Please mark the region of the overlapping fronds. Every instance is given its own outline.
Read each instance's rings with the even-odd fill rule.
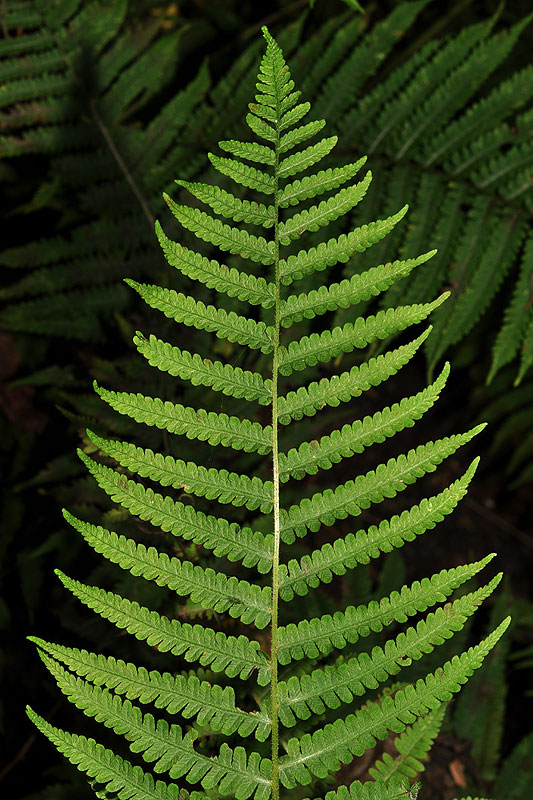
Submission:
[[[431,386],[320,438],[283,450],[281,423],[292,443],[298,438],[298,420],[346,403],[400,370],[429,336],[429,330],[367,361],[345,355],[421,323],[445,302],[448,294],[358,317],[353,308],[425,266],[435,251],[393,262],[378,257],[378,265],[330,287],[283,296],[289,283],[320,273],[380,244],[401,225],[407,208],[402,204],[383,219],[354,226],[350,232],[316,243],[322,224],[334,227],[371,190],[371,175],[294,214],[282,209],[336,190],[364,165],[361,160],[341,172],[317,171],[296,187],[287,180],[319,163],[336,146],[336,135],[310,142],[323,128],[323,120],[300,123],[312,108],[296,89],[281,49],[265,28],[266,52],[262,59],[247,125],[268,144],[227,138],[220,145],[231,157],[211,155],[213,167],[253,193],[242,199],[195,182],[181,181],[211,212],[166,200],[179,224],[198,239],[241,258],[229,267],[170,240],[160,226],[157,233],[170,262],[198,284],[214,290],[213,304],[164,287],[127,280],[149,306],[174,322],[180,336],[188,329],[207,331],[231,345],[218,362],[203,357],[191,335],[191,351],[138,333],[133,342],[153,367],[191,384],[240,400],[233,416],[203,407],[208,392],[191,392],[191,406],[148,395],[95,388],[99,397],[122,416],[199,443],[191,460],[178,457],[180,445],[167,438],[162,452],[88,430],[78,455],[105,494],[129,514],[126,533],[83,520],[65,510],[65,517],[95,552],[112,565],[174,593],[205,613],[204,624],[184,622],[180,607],[169,617],[124,596],[56,573],[66,588],[95,613],[154,648],[209,669],[210,674],[149,669],[114,657],[35,640],[40,656],[67,698],[87,715],[124,738],[132,753],[158,773],[205,792],[245,800],[279,800],[281,786],[288,791],[334,773],[393,732],[403,734],[398,741],[399,759],[376,764],[372,787],[341,790],[328,796],[391,800],[406,792],[404,778],[419,771],[447,702],[482,663],[509,624],[506,618],[482,642],[451,658],[410,685],[391,685],[391,679],[452,637],[499,584],[500,574],[478,589],[452,594],[487,565],[493,556],[413,581],[379,599],[313,617],[294,599],[435,527],[464,496],[478,461],[442,491],[371,527],[314,548],[312,534],[400,494],[469,442],[484,426],[418,445],[369,469],[350,465],[350,477],[339,482],[333,466],[413,425],[432,407],[446,384],[448,365]],[[173,797],[173,787],[90,739],[52,727],[30,710],[30,718],[67,758],[100,784],[124,797]],[[294,325],[349,307],[352,321],[304,335]],[[227,447],[246,452],[246,469],[212,466],[212,452],[227,454]],[[301,479],[316,473],[326,486],[303,500]],[[340,373],[315,381],[309,367],[333,361]],[[297,562],[288,548],[299,536],[310,551]],[[378,643],[355,656],[352,645],[372,633]],[[416,623],[388,636],[388,628],[425,612]],[[228,363],[236,343],[248,370]],[[175,544],[181,538],[202,546],[188,553]],[[357,699],[380,686],[385,692],[361,704]],[[265,237],[250,233],[241,223],[264,226]],[[218,307],[218,291],[232,299],[232,309]],[[262,306],[260,320],[237,304]],[[312,244],[297,241],[297,252],[286,251],[309,230]],[[242,747],[237,741],[253,734],[258,743]],[[293,387],[283,395],[284,377],[292,374]],[[227,686],[217,672],[236,682]]]

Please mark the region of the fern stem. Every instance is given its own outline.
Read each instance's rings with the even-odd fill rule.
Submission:
[[[273,548],[271,648],[270,664],[271,672],[272,790],[272,800],[279,800],[279,713],[278,690],[278,648],[279,566],[280,539],[281,533],[279,492],[280,480],[278,434],[278,387],[280,330],[281,322],[279,248],[279,103],[278,100],[276,128],[274,176],[275,182],[274,204],[275,288],[274,321],[274,339],[272,369],[272,441],[273,489],[273,527],[274,543]]]

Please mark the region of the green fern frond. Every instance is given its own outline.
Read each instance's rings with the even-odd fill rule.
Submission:
[[[279,266],[282,283],[286,285],[315,271],[321,271],[340,262],[345,263],[356,253],[363,252],[388,234],[407,212],[408,208],[404,206],[398,213],[386,219],[370,223],[347,234],[343,234],[336,239],[332,239],[308,250],[303,250],[296,254],[280,260]]]
[[[215,333],[217,337],[242,344],[254,349],[259,349],[265,353],[270,353],[273,348],[273,328],[265,324],[210,305],[206,306],[203,302],[195,300],[189,296],[157,286],[143,285],[126,278],[126,283],[136,290],[146,303],[153,308],[161,311],[168,317],[189,326]]]
[[[95,742],[95,740],[81,735],[72,734],[53,727],[28,707],[27,712],[30,719],[43,734],[77,767],[99,783],[105,785],[105,791],[136,800],[179,800],[179,790],[176,784],[168,784],[143,771],[139,766],[134,766],[114,752]]]
[[[357,712],[317,730],[312,734],[305,734],[300,740],[293,738],[287,742],[287,755],[282,757],[280,768],[280,780],[285,787],[290,789],[298,785],[308,785],[313,775],[322,778],[339,769],[342,763],[348,763],[356,756],[375,745],[376,741],[387,737],[389,731],[397,732],[416,719],[449,699],[481,664],[508,626],[510,621],[507,617],[495,631],[478,645],[447,662],[440,668],[415,684],[399,690],[394,697],[385,697],[383,701],[368,704]]]
[[[127,480],[117,471],[88,459],[85,463],[90,466],[91,473],[99,485],[111,498],[133,514],[175,535],[194,542],[212,551],[216,556],[225,556],[231,561],[241,561],[246,566],[257,566],[259,572],[264,573],[270,571],[272,564],[272,534],[265,535],[221,518],[208,515],[170,497],[161,495],[132,480]]]
[[[396,458],[392,458],[385,464],[381,464],[378,468],[347,482],[333,490],[328,489],[321,493],[317,493],[286,510],[280,516],[280,528],[283,541],[293,543],[295,536],[304,537],[308,531],[317,532],[322,525],[331,526],[338,519],[343,519],[349,516],[356,516],[373,503],[379,503],[386,497],[395,497],[397,493],[426,473],[434,471],[437,465],[480,432],[485,426],[481,425],[463,434],[444,438],[435,442],[430,442]]]
[[[267,284],[264,278],[259,277],[241,272],[234,268],[229,268],[213,259],[208,259],[168,239],[163,232],[160,224],[156,221],[156,232],[166,258],[170,265],[180,270],[185,276],[200,281],[210,288],[227,293],[231,297],[237,297],[240,301],[245,301],[268,308],[274,304],[273,284]],[[247,214],[247,221],[250,221],[251,214]]]
[[[313,381],[305,387],[301,387],[278,399],[279,424],[288,425],[292,419],[300,419],[304,416],[312,416],[327,406],[335,407],[356,397],[372,387],[378,385],[393,375],[413,357],[417,350],[429,335],[431,327],[410,343],[371,359],[338,375],[328,378],[324,378],[318,382]]]
[[[164,486],[171,486],[210,499],[216,499],[221,503],[231,503],[235,505],[244,505],[250,509],[259,508],[266,514],[272,509],[272,483],[268,481],[264,482],[256,476],[251,477],[213,468],[208,469],[193,462],[186,462],[128,443],[102,439],[88,430],[87,435],[92,443],[127,469],[144,477],[148,477]],[[91,472],[91,460],[80,450],[79,455]]]
[[[400,592],[395,591],[389,596],[360,607],[348,606],[345,611],[309,620],[304,620],[296,625],[292,623],[279,629],[279,660],[281,664],[286,664],[293,660],[300,660],[305,657],[316,658],[323,654],[328,654],[334,649],[342,649],[350,644],[354,644],[363,636],[368,636],[372,631],[378,632],[393,621],[405,622],[407,618],[425,610],[435,603],[444,601],[451,592],[482,569],[494,556],[490,555],[481,561],[439,572],[428,578],[403,586]]]
[[[449,374],[449,364],[445,366],[439,378],[430,386],[413,396],[404,398],[400,403],[377,412],[372,417],[368,416],[349,425],[344,425],[342,429],[335,429],[329,434],[321,437],[319,441],[306,442],[286,453],[279,453],[280,479],[283,483],[291,477],[301,479],[307,474],[316,474],[319,469],[328,469],[346,457],[362,452],[367,447],[375,443],[384,441],[406,427],[411,427],[437,400]]]
[[[253,451],[263,454],[270,453],[272,435],[270,426],[262,426],[256,422],[221,413],[211,412],[165,401],[136,393],[116,392],[104,389],[95,382],[94,389],[104,401],[121,414],[126,415],[137,421],[166,430],[170,433],[185,435],[190,439],[200,439],[214,445],[218,444],[238,450]]]
[[[396,674],[407,664],[420,659],[463,627],[466,619],[474,613],[483,600],[490,595],[501,579],[501,575],[493,579],[489,585],[480,589],[430,613],[415,626],[408,628],[393,640],[388,640],[384,649],[376,646],[370,653],[364,653],[337,665],[316,669],[300,678],[292,677],[287,681],[280,683],[280,719],[284,725],[290,727],[296,724],[297,719],[308,719],[311,715],[324,713],[326,708],[337,708],[344,703],[351,703],[354,697],[364,695],[367,688],[377,688],[379,683]]]
[[[270,405],[272,398],[272,385],[270,379],[264,379],[261,374],[220,362],[202,358],[197,354],[188,352],[156,338],[152,333],[147,340],[139,331],[133,340],[138,350],[148,361],[150,365],[184,380],[188,380],[195,386],[201,385],[234,397],[258,402],[262,405]]]
[[[218,612],[227,611],[231,617],[240,618],[247,624],[254,622],[258,628],[264,628],[270,621],[270,612],[271,590],[268,586],[263,588],[213,570],[176,558],[171,558],[165,553],[159,553],[155,547],[148,547],[100,526],[86,524],[78,525],[74,519],[70,518],[85,540],[94,550],[133,574],[174,590],[178,595],[187,596],[205,608],[211,608]]]
[[[377,558],[380,553],[387,553],[433,528],[448,514],[452,512],[465,494],[478,464],[477,458],[464,475],[440,493],[430,498],[426,498],[412,508],[370,527],[367,531],[362,530],[337,539],[331,544],[327,543],[299,561],[292,559],[286,564],[280,565],[280,597],[289,602],[295,595],[306,595],[310,588],[317,588],[322,581],[328,583],[333,579],[333,575],[344,575],[347,569],[353,569],[359,564],[368,564],[371,558]]]
[[[417,258],[394,262],[376,267],[361,274],[356,274],[349,280],[344,280],[328,287],[322,286],[317,290],[290,296],[281,303],[281,323],[283,327],[290,327],[294,322],[298,322],[305,318],[311,319],[317,315],[336,310],[367,300],[371,297],[387,289],[400,278],[409,275],[414,268],[424,263],[434,255],[436,251],[432,251]]]
[[[468,71],[475,68],[478,83],[502,59],[519,32],[518,27],[498,44],[483,24],[466,30],[442,49],[424,48],[419,74],[409,65],[375,97],[394,99],[388,110],[367,108],[360,130],[371,130],[371,117],[383,121],[370,149],[385,148],[389,158],[356,184],[349,184],[366,159],[342,167],[329,160],[317,173],[291,180],[327,157],[337,142],[337,134],[312,142],[326,123],[308,117],[312,104],[298,92],[280,47],[265,28],[266,45],[247,122],[262,142],[246,141],[233,123],[235,104],[253,90],[250,69],[258,47],[247,49],[210,96],[213,101],[165,133],[169,109],[162,111],[151,133],[167,143],[140,159],[154,192],[168,167],[183,165],[179,186],[210,208],[210,213],[164,198],[190,241],[194,237],[207,244],[205,255],[171,240],[157,223],[158,239],[170,265],[200,288],[200,298],[135,279],[126,282],[152,307],[177,324],[177,337],[192,328],[191,348],[220,356],[220,362],[137,332],[133,343],[151,366],[181,380],[172,396],[181,399],[187,383],[250,403],[250,417],[215,410],[216,395],[197,408],[201,390],[191,392],[191,405],[137,392],[96,391],[112,410],[148,426],[144,445],[87,432],[80,458],[114,507],[103,518],[124,524],[126,535],[63,512],[88,545],[110,562],[209,611],[200,625],[156,612],[124,596],[58,574],[65,588],[99,616],[153,648],[199,666],[198,671],[160,673],[117,658],[35,640],[42,659],[65,695],[84,713],[125,738],[131,750],[175,781],[204,789],[191,800],[229,796],[242,800],[280,800],[280,785],[289,790],[329,776],[392,732],[403,734],[397,744],[401,759],[376,764],[377,780],[328,793],[326,800],[384,800],[417,795],[402,778],[419,771],[444,705],[480,665],[508,625],[507,619],[478,645],[455,656],[411,685],[389,683],[393,677],[455,635],[499,583],[500,574],[480,588],[445,602],[493,558],[454,567],[394,589],[388,565],[376,597],[334,611],[306,617],[306,604],[295,602],[312,589],[433,529],[460,502],[477,467],[477,458],[463,476],[436,494],[381,522],[314,548],[307,538],[293,553],[284,546],[396,495],[437,466],[484,427],[437,439],[354,473],[352,478],[303,498],[298,483],[412,426],[436,402],[449,374],[448,364],[432,385],[340,428],[325,413],[385,381],[410,361],[423,342],[436,360],[448,338],[448,317],[467,316],[468,280],[485,281],[488,295],[498,281],[496,260],[502,256],[509,268],[525,227],[518,215],[512,226],[488,193],[472,206],[459,238],[440,218],[437,229],[445,250],[432,266],[426,244],[439,213],[438,199],[449,187],[448,205],[460,204],[464,195],[433,172],[423,179],[418,196],[432,199],[407,230],[398,224],[417,193],[414,171],[389,157],[417,161],[437,134],[437,100],[447,121],[460,110]],[[324,74],[317,110],[343,115],[359,87],[425,5],[425,0],[399,6],[355,50],[344,37],[359,37],[357,25],[326,26],[331,42],[309,41],[307,52],[316,54],[315,74]],[[177,783],[163,784],[90,740],[52,728],[31,712],[35,724],[92,780],[98,797],[114,792],[123,797],[176,797]],[[119,46],[104,50],[114,75],[97,100],[110,116],[115,105],[125,114],[141,89],[150,97],[154,87],[143,74],[144,57],[121,61]],[[434,311],[442,342],[430,345],[431,327],[413,340],[334,374],[306,373],[307,386],[296,375],[282,387],[284,377],[379,342],[425,320]],[[197,139],[200,131],[218,141],[228,157],[209,155],[211,165],[225,177],[268,198],[259,202],[199,180],[181,133]],[[87,209],[111,200],[120,208],[122,184],[106,174],[103,154],[93,151],[76,169],[80,186],[92,169],[100,178],[88,187]],[[160,549],[132,539],[137,527],[128,514],[198,546],[185,558],[166,536]],[[47,265],[59,258],[67,282],[65,265],[94,253],[81,231],[68,246],[58,237]],[[231,469],[196,463],[196,441],[233,448]],[[505,193],[527,162],[528,154],[513,150],[507,163],[490,161],[486,181],[499,170]],[[128,241],[128,257],[144,246],[145,238],[132,223],[130,240],[115,215],[102,233],[104,241]],[[467,286],[449,311],[439,309],[450,292],[439,293],[443,259],[456,255],[454,293]],[[324,411],[324,435],[317,441],[303,441],[292,421]],[[426,298],[390,306],[416,267],[417,287],[425,286]],[[382,293],[382,309],[362,317],[351,310]],[[26,265],[36,249],[24,248],[7,254],[13,269]],[[494,253],[483,254],[480,225],[493,223]],[[248,571],[213,569],[213,556],[240,563]],[[203,513],[207,500],[224,504],[228,519]],[[236,690],[200,668],[245,681]],[[319,327],[326,314],[341,316],[349,308],[350,320]],[[435,91],[429,77],[439,72],[451,96]],[[321,287],[317,273],[335,266],[334,282]],[[289,296],[283,288],[309,275],[303,291]],[[153,491],[147,481],[175,489],[179,499]],[[109,414],[112,436],[131,427]],[[355,699],[382,685],[383,695],[359,704]],[[353,644],[372,635],[369,652],[354,653]],[[386,188],[384,217],[374,222],[381,190]],[[103,363],[96,374],[105,381],[119,369]],[[155,43],[157,57],[169,52],[166,35]],[[256,736],[257,750],[239,745],[239,737]],[[286,505],[280,502],[280,484],[291,479]],[[149,704],[165,713],[159,720],[142,707]],[[141,200],[148,218],[160,205]],[[179,458],[174,456],[173,434],[181,435]],[[295,728],[292,738],[280,737],[282,725]],[[241,315],[238,302],[261,307]],[[299,251],[294,241],[306,233],[309,242]],[[228,266],[220,263],[216,250],[229,252]],[[414,623],[387,636],[389,625]],[[468,148],[472,131],[457,138]],[[282,443],[281,425],[288,427],[287,446]],[[263,235],[248,231],[247,225],[261,226]],[[93,414],[94,406],[85,401],[81,411]],[[130,131],[132,154],[138,132]],[[282,330],[302,323],[296,334]],[[329,239],[320,238],[327,223]]]
[[[270,719],[262,713],[244,711],[236,706],[234,689],[230,686],[223,687],[198,678],[194,675],[174,675],[138,667],[133,663],[77,649],[50,643],[35,637],[28,637],[40,650],[50,655],[52,660],[62,663],[72,672],[98,686],[104,686],[115,693],[127,696],[130,700],[135,699],[144,704],[154,704],[157,709],[164,709],[169,713],[180,713],[186,720],[195,717],[199,724],[209,726],[212,730],[222,732],[228,735],[238,732],[241,736],[255,735],[258,740],[265,741],[270,731]]]
[[[381,760],[377,761],[368,771],[375,780],[381,779],[388,783],[395,775],[403,775],[410,778],[415,777],[423,771],[424,767],[422,761],[426,756],[438,734],[441,727],[447,706],[443,705],[419,719],[400,736],[393,741],[398,754],[395,758],[388,753],[384,753]]]
[[[188,661],[196,661],[216,672],[223,671],[230,677],[239,676],[244,679],[257,670],[257,682],[263,685],[270,680],[270,670],[266,657],[260,650],[258,643],[242,635],[238,637],[229,636],[198,624],[181,623],[174,619],[169,619],[116,594],[72,580],[56,569],[56,573],[64,585],[68,589],[83,603],[106,619],[152,646],[156,646],[162,652],[170,652],[175,655],[182,655]]]

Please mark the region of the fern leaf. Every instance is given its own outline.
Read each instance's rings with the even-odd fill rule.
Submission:
[[[270,622],[271,612],[271,587],[261,587],[211,569],[192,564],[191,562],[169,557],[166,553],[161,553],[154,547],[148,547],[131,539],[101,527],[85,523],[78,526],[76,519],[68,515],[67,520],[80,532],[87,543],[96,551],[112,562],[135,575],[172,589],[179,595],[188,596],[203,607],[212,609],[219,612],[227,611],[232,618],[240,618],[246,625],[254,621],[258,628],[263,628]]]
[[[98,654],[47,642],[36,637],[28,637],[43,653],[47,653],[54,661],[63,663],[72,672],[98,686],[103,686],[131,700],[135,699],[144,704],[152,704],[159,709],[164,709],[171,714],[179,713],[186,719],[196,718],[199,724],[208,726],[213,730],[229,735],[237,732],[244,737],[255,733],[257,740],[264,741],[270,732],[270,719],[262,713],[244,711],[236,706],[234,689],[230,686],[223,687],[200,679],[195,675],[174,675],[138,667],[132,663]]]
[[[279,177],[283,179],[294,175],[312,166],[329,154],[336,144],[338,140],[337,136],[327,138],[323,139],[317,143],[308,147],[304,150],[283,158],[280,163],[278,171]]]
[[[290,478],[302,479],[306,474],[316,474],[319,469],[328,469],[346,457],[363,452],[365,448],[393,436],[405,427],[412,427],[437,400],[446,382],[449,372],[449,364],[446,364],[441,374],[433,384],[415,395],[402,399],[402,401],[375,413],[372,417],[368,416],[351,424],[344,425],[342,429],[335,429],[331,434],[321,437],[319,441],[305,442],[298,447],[279,455],[280,480],[284,482]]]
[[[271,142],[275,142],[276,138],[276,131],[262,119],[251,113],[248,113],[246,117],[246,122],[255,134]]]
[[[327,708],[337,709],[341,704],[351,703],[355,697],[364,695],[368,688],[376,688],[391,675],[396,675],[405,665],[421,658],[462,629],[468,617],[475,613],[480,604],[492,593],[501,580],[501,573],[486,586],[430,613],[413,626],[398,634],[395,640],[389,639],[384,648],[375,646],[370,653],[363,653],[335,666],[325,666],[299,678],[291,677],[288,681],[280,683],[280,718],[285,726],[291,727],[300,719],[307,719],[313,714],[323,714]]]
[[[347,786],[342,784],[338,789],[326,793],[325,800],[417,800],[417,793],[415,784],[410,788],[408,780],[393,778],[390,782],[386,782],[379,780],[375,782],[369,781],[362,783],[358,780],[354,781]]]
[[[243,760],[239,751],[246,752],[240,747],[235,753],[226,745],[222,745],[220,758],[206,756],[194,750],[193,743],[196,735],[193,730],[183,734],[182,729],[176,724],[169,725],[164,719],[155,720],[151,714],[143,715],[139,707],[97,686],[92,686],[81,678],[76,678],[48,658],[47,666],[57,680],[59,688],[67,695],[70,700],[88,716],[95,718],[127,739],[132,752],[141,754],[144,760],[154,763],[155,773],[168,772],[172,778],[184,777],[192,783],[199,780],[205,789],[213,788],[222,783],[225,788],[233,788],[237,799],[244,800],[253,795],[259,800],[266,800],[270,795],[270,783],[268,779],[268,760],[263,762],[258,753],[251,753]]]
[[[139,393],[115,392],[99,387],[95,381],[94,388],[98,395],[116,411],[137,421],[176,434],[185,435],[190,439],[197,439],[208,442],[212,445],[220,444],[227,447],[248,452],[254,451],[263,454],[270,452],[272,437],[271,426],[262,427],[259,423],[221,413],[211,412],[143,395]]]
[[[316,658],[323,654],[329,654],[334,648],[341,649],[350,644],[355,644],[361,636],[369,635],[372,631],[378,632],[394,621],[405,622],[408,617],[425,610],[435,603],[443,601],[457,587],[481,570],[494,556],[493,554],[478,562],[442,571],[420,581],[414,581],[410,586],[404,585],[400,592],[395,592],[379,601],[372,601],[366,606],[348,606],[344,612],[336,612],[332,615],[327,614],[311,620],[304,620],[297,624],[292,623],[279,629],[279,659],[281,664],[286,664],[293,660],[300,660],[305,657]]]
[[[378,266],[337,283],[332,284],[328,287],[322,286],[317,290],[290,296],[281,303],[281,323],[283,327],[287,327],[305,318],[312,319],[317,315],[343,308],[369,299],[373,296],[389,288],[394,282],[410,274],[413,269],[429,260],[437,251],[432,251],[416,258],[403,261],[398,260],[394,262]]]
[[[207,305],[200,301],[196,301],[190,296],[157,286],[139,283],[130,279],[125,279],[126,283],[138,292],[145,302],[153,308],[161,311],[168,317],[189,326],[213,332],[219,337],[268,353],[272,351],[273,343],[272,339],[273,331],[272,326],[266,326],[263,322],[259,322],[213,306]]]
[[[284,153],[306,141],[320,131],[325,126],[325,120],[318,120],[306,124],[290,131],[282,136],[279,143],[279,153]]]
[[[337,188],[354,177],[366,162],[368,157],[364,156],[355,163],[321,171],[313,175],[304,177],[288,184],[281,190],[278,201],[281,208],[285,208]]]
[[[238,222],[246,222],[270,228],[275,224],[274,207],[239,198],[217,186],[181,180],[175,180],[177,184],[188,190],[191,194],[207,204],[218,214]]]
[[[280,260],[279,265],[281,280],[283,284],[287,285],[315,271],[321,271],[340,262],[345,264],[356,252],[361,253],[380,240],[401,220],[407,211],[406,205],[398,213],[387,218],[366,224],[347,234],[343,234],[336,239],[331,239],[308,250],[303,250],[296,254]]]
[[[533,241],[530,240],[525,246],[521,264],[520,274],[510,303],[505,312],[503,325],[498,334],[493,347],[492,362],[490,371],[487,377],[487,383],[490,383],[498,371],[515,357],[527,326],[529,317],[528,310],[531,306],[533,291]]]
[[[126,480],[122,474],[109,467],[93,462],[89,465],[92,474],[98,484],[111,498],[133,514],[172,534],[194,542],[212,551],[217,556],[225,556],[231,561],[241,561],[246,566],[257,566],[258,572],[265,573],[270,571],[272,564],[272,534],[266,535],[213,516],[207,515],[168,496],[163,496],[132,480]]]
[[[345,352],[350,352],[357,348],[362,348],[377,339],[383,339],[425,319],[448,298],[448,291],[431,303],[400,307],[380,311],[376,314],[365,318],[359,317],[355,323],[347,323],[342,327],[337,327],[319,334],[314,333],[279,349],[281,375],[289,375],[294,371],[302,370],[307,366],[314,366],[318,363],[328,361]]]
[[[376,762],[369,770],[370,775],[376,780],[381,779],[388,783],[395,775],[403,775],[411,778],[415,777],[425,769],[422,761],[426,756],[438,734],[441,727],[446,710],[445,704],[421,717],[400,736],[393,741],[398,754],[396,758],[385,752],[380,760]]]
[[[335,195],[319,204],[294,215],[278,226],[279,241],[283,245],[288,245],[291,240],[299,238],[306,231],[317,231],[321,227],[328,224],[346,213],[357,205],[364,196],[372,177],[370,171],[362,182],[341,190]]]
[[[193,209],[183,205],[176,204],[166,193],[164,198],[173,214],[184,227],[193,233],[199,238],[215,245],[221,249],[266,265],[271,265],[274,261],[274,252],[272,242],[268,242],[262,237],[255,236],[242,229],[228,225],[198,209]]]
[[[138,350],[148,361],[153,366],[172,375],[188,380],[195,386],[202,385],[231,396],[257,402],[263,405],[269,405],[272,398],[272,385],[270,379],[263,379],[260,374],[219,362],[203,358],[197,353],[192,354],[159,339],[152,335],[147,339],[138,331],[133,340]]]
[[[235,505],[244,505],[251,509],[260,508],[266,513],[271,510],[272,504],[271,482],[264,482],[255,476],[251,477],[213,468],[208,469],[193,462],[185,462],[137,446],[133,444],[104,439],[87,430],[88,436],[95,446],[116,460],[119,464],[144,477],[148,477],[164,486],[171,486],[210,499],[216,499],[221,503],[231,503]],[[80,450],[80,457],[91,471],[91,460]]]
[[[305,536],[308,530],[315,532],[323,525],[330,526],[338,519],[343,519],[349,516],[356,516],[375,502],[380,502],[386,497],[392,498],[406,487],[428,472],[434,471],[437,465],[480,432],[486,426],[482,424],[463,434],[459,434],[422,445],[379,466],[377,468],[344,483],[333,490],[329,489],[305,499],[299,504],[280,511],[280,523],[283,542],[292,543],[296,536],[301,537]]]
[[[286,601],[291,601],[295,594],[305,596],[311,588],[316,588],[323,582],[328,583],[333,579],[333,575],[343,575],[349,569],[353,569],[359,564],[366,564],[381,553],[387,553],[433,528],[448,514],[452,512],[465,494],[478,464],[477,458],[462,477],[438,494],[430,498],[424,498],[420,504],[413,506],[388,520],[382,520],[379,524],[335,540],[332,544],[328,543],[304,556],[299,561],[292,559],[286,564],[280,565],[279,575],[280,587],[280,597]]]
[[[182,656],[189,662],[196,661],[216,672],[223,671],[230,677],[239,676],[244,679],[257,671],[257,680],[260,685],[264,685],[270,680],[270,671],[266,657],[259,649],[259,644],[242,635],[238,637],[230,636],[198,624],[181,623],[175,619],[169,619],[121,596],[74,580],[56,570],[57,574],[64,586],[68,589],[83,603],[104,618],[112,622],[119,628],[133,634],[137,639],[146,641],[150,646],[157,646],[158,650]]]
[[[151,774],[143,771],[139,766],[135,766],[112,751],[97,743],[91,738],[66,732],[52,726],[39,716],[28,705],[27,710],[28,717],[36,726],[58,749],[72,763],[76,765],[78,769],[105,786],[106,791],[131,800],[179,800],[179,790],[176,784],[168,784],[159,779],[155,780]]]
[[[273,166],[275,163],[275,151],[270,147],[253,143],[231,140],[225,140],[218,143],[220,148],[230,153],[238,158],[244,158],[255,162]]]
[[[360,756],[366,750],[374,746],[377,740],[386,738],[389,730],[399,732],[416,719],[449,699],[482,663],[484,659],[509,625],[509,617],[481,643],[449,661],[440,668],[415,684],[399,690],[394,697],[386,697],[380,702],[374,702],[352,715],[329,724],[311,734],[306,734],[299,740],[295,738],[287,742],[287,755],[282,758],[280,779],[286,788],[293,788],[298,784],[308,785],[312,775],[323,778],[330,772],[338,770],[342,763],[349,763],[354,756]]]
[[[312,382],[306,387],[301,387],[278,399],[279,424],[288,425],[291,419],[300,419],[304,416],[312,416],[326,406],[337,407],[342,402],[347,402],[354,397],[358,397],[364,391],[379,384],[395,373],[408,362],[430,333],[431,326],[418,337],[408,344],[371,359],[336,376]]]
[[[275,186],[273,176],[242,163],[234,159],[216,156],[212,154],[208,154],[209,159],[214,167],[223,174],[229,177],[236,182],[246,187],[265,194],[274,194]]]
[[[156,221],[156,232],[167,261],[172,266],[180,270],[185,276],[204,283],[207,287],[255,305],[261,305],[265,308],[271,307],[274,303],[273,284],[266,282],[264,278],[244,273],[234,268],[229,268],[213,259],[209,259],[167,238],[160,225]]]

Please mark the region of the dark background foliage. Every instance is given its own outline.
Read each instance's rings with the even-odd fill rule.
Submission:
[[[176,177],[195,175],[205,169],[205,151],[234,131],[233,107],[241,118],[248,95],[215,114],[206,76],[207,66],[212,87],[224,81],[237,57],[256,41],[262,23],[304,43],[325,28],[334,16],[344,14],[342,26],[358,16],[339,0],[318,0],[304,19],[306,0],[265,3],[218,0],[162,4],[149,0],[131,1],[117,33],[146,61],[120,89],[124,106],[97,104],[102,91],[98,37],[106,37],[105,28],[79,32],[81,45],[68,69],[69,90],[56,98],[65,124],[56,131],[57,141],[15,153],[2,138],[2,249],[11,254],[3,259],[2,297],[7,309],[0,318],[0,453],[2,480],[0,603],[3,763],[0,767],[0,791],[13,798],[90,798],[85,782],[32,729],[22,712],[26,701],[71,730],[94,730],[58,697],[25,637],[28,633],[79,646],[113,643],[106,625],[88,618],[65,594],[52,574],[56,566],[81,579],[116,586],[115,575],[89,557],[78,537],[62,523],[60,505],[92,515],[106,510],[101,497],[72,455],[88,423],[120,435],[130,428],[103,410],[89,388],[93,377],[111,388],[134,391],[152,378],[132,351],[131,338],[135,329],[162,331],[161,322],[119,283],[123,276],[141,277],[169,284],[168,269],[156,246],[151,219],[162,214],[160,193]],[[481,614],[473,634],[479,634],[506,605],[516,618],[511,634],[458,702],[434,749],[425,776],[424,797],[444,800],[470,792],[504,797],[508,777],[520,770],[521,750],[495,785],[495,773],[532,728],[531,670],[523,667],[533,628],[531,504],[528,474],[517,487],[507,469],[512,454],[531,431],[531,383],[511,388],[516,369],[504,372],[488,390],[484,386],[490,356],[486,332],[499,328],[506,299],[499,299],[451,355],[456,364],[438,411],[405,439],[406,445],[467,428],[491,402],[493,426],[476,441],[475,451],[485,454],[471,493],[440,531],[402,558],[390,557],[379,571],[362,574],[356,589],[339,581],[323,599],[323,603],[354,602],[361,596],[496,551],[507,577],[499,602]],[[384,66],[384,75],[434,38],[453,35],[499,11],[498,26],[511,27],[530,12],[530,2],[430,2],[404,36],[402,56],[394,52]],[[393,385],[395,399],[421,387],[427,375],[422,358]],[[532,28],[517,41],[505,64],[506,75],[530,63]],[[399,4],[392,0],[364,4],[368,25],[384,20]],[[452,481],[466,461],[454,461],[437,474],[435,487]],[[158,148],[165,125],[180,146],[169,155]],[[56,256],[44,261],[42,240],[63,237]],[[28,266],[39,291],[27,296],[18,283]],[[9,30],[3,24],[4,59],[24,26]],[[17,113],[7,105],[0,132],[10,134]],[[152,391],[171,398],[176,389],[164,376]],[[16,7],[31,8],[32,3],[0,3],[2,21]],[[108,242],[95,257],[89,244],[95,235]],[[174,106],[171,101],[193,81],[193,89]],[[506,436],[500,423],[521,415]],[[138,94],[131,90],[132,77],[146,84]],[[88,157],[73,145],[85,136]],[[12,305],[41,294],[34,306]],[[366,774],[364,759],[357,773],[344,776],[351,779]],[[149,599],[161,605],[170,601],[159,594]],[[187,130],[180,113],[196,120]],[[304,76],[312,64],[295,64]],[[37,102],[32,113],[38,126],[40,109]],[[68,275],[75,269],[79,278],[75,284]],[[138,44],[145,35],[150,46]],[[531,218],[524,223],[527,238]],[[482,738],[490,728],[492,740]]]

